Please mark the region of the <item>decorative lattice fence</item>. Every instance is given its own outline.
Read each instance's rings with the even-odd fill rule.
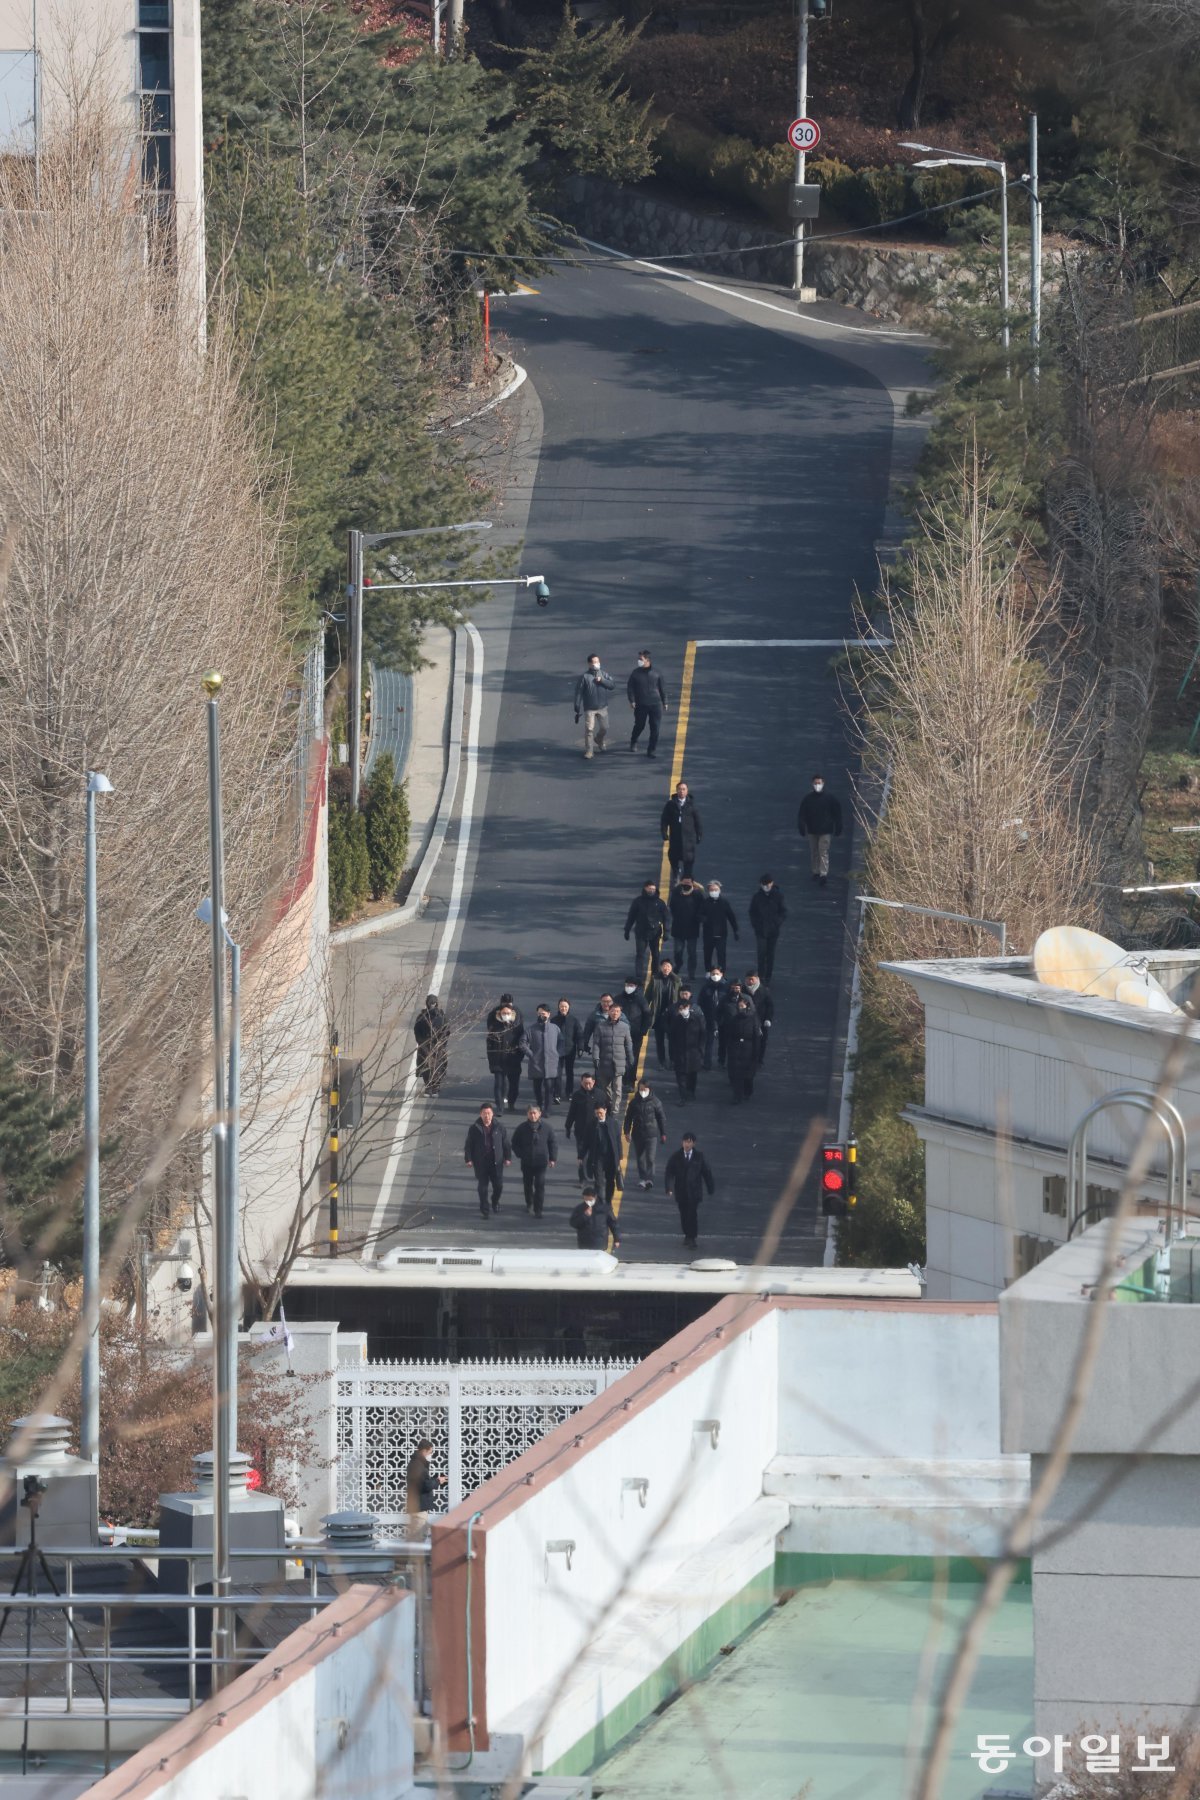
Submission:
[[[367,1511],[386,1522],[397,1522],[405,1511],[405,1470],[421,1439],[429,1438],[435,1447],[438,1469],[447,1474],[446,1507],[456,1504],[608,1388],[633,1366],[632,1361],[533,1361],[529,1362],[371,1363],[338,1372],[338,1507]]]

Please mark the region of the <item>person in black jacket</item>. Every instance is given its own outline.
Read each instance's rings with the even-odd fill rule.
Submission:
[[[647,756],[655,758],[662,717],[668,709],[668,702],[660,674],[652,669],[650,651],[639,651],[637,667],[631,672],[627,682],[627,695],[634,714],[634,721],[629,750],[634,750],[644,728],[648,723],[649,729]]]
[[[698,1227],[698,1208],[704,1193],[713,1194],[715,1185],[711,1169],[703,1153],[698,1150],[694,1133],[684,1132],[680,1148],[669,1159],[664,1173],[667,1198],[673,1198],[677,1204],[686,1247],[697,1249]]]
[[[424,1008],[417,1014],[413,1027],[417,1048],[416,1074],[424,1084],[425,1095],[436,1098],[447,1070],[448,1058],[449,1029],[436,994],[428,994]]]
[[[633,1048],[633,1061],[636,1068],[642,1044],[649,1026],[650,1010],[646,996],[636,977],[631,975],[626,977],[616,1001],[629,1025]]]
[[[606,1202],[599,1199],[594,1189],[589,1187],[583,1190],[580,1203],[571,1213],[569,1223],[576,1233],[577,1248],[606,1250],[611,1233],[614,1254],[621,1242],[617,1217]]]
[[[673,877],[692,874],[697,851],[703,835],[702,821],[686,783],[681,780],[677,785],[673,796],[664,806],[660,820],[661,833],[669,848],[669,856]]]
[[[703,1067],[706,1071],[712,1068],[714,1043],[716,1042],[721,1009],[727,993],[722,967],[716,964],[709,971],[696,996],[697,1003],[704,1018],[706,1030]],[[724,1066],[724,1042],[722,1038],[719,1062]]]
[[[558,1071],[554,1086],[554,1100],[559,1101],[569,1098],[574,1091],[574,1074],[575,1062],[581,1048],[582,1028],[580,1021],[572,1011],[570,1002],[565,996],[560,998],[553,1019],[559,1030],[559,1060]]]
[[[749,903],[749,914],[751,926],[755,933],[757,965],[764,981],[770,981],[773,971],[776,946],[781,926],[787,915],[783,895],[776,885],[770,872],[761,875],[759,886]]]
[[[657,1145],[666,1142],[666,1121],[661,1103],[653,1092],[648,1081],[642,1080],[630,1100],[625,1115],[624,1130],[636,1155],[640,1189],[647,1190],[653,1188]]]
[[[682,973],[686,956],[688,976],[694,976],[696,972],[699,939],[704,919],[705,899],[703,889],[686,874],[671,893],[670,910],[675,963]]]
[[[464,1152],[466,1164],[473,1169],[476,1178],[481,1216],[485,1218],[498,1211],[503,1185],[503,1169],[511,1165],[511,1154],[508,1136],[492,1105],[485,1103],[466,1134]]]
[[[735,1105],[752,1095],[755,1074],[758,1068],[761,1030],[753,1001],[744,993],[739,1000],[729,1020],[726,1037],[726,1055],[728,1073]]]
[[[691,1004],[689,989],[681,988],[679,1004],[670,1023],[669,1032],[672,1065],[676,1078],[679,1098],[682,1103],[695,1097],[698,1074],[702,1066],[706,1031],[704,1019],[698,1008]]]
[[[669,920],[668,908],[661,898],[655,881],[647,880],[629,907],[624,928],[624,937],[627,942],[632,932],[634,936],[638,975],[642,977],[659,953]]]
[[[620,1133],[615,1119],[610,1119],[608,1106],[603,1100],[595,1109],[585,1151],[585,1173],[605,1201],[610,1204],[616,1192],[622,1189]]]
[[[775,1012],[773,997],[755,970],[746,974],[745,991],[753,1004],[757,1015],[760,1028],[760,1039],[758,1059],[759,1067],[763,1063]]]
[[[824,887],[828,879],[830,841],[842,833],[842,810],[839,800],[827,790],[823,775],[819,773],[813,775],[811,791],[801,801],[798,813],[798,829],[801,836],[809,839],[812,879]]]
[[[605,751],[609,719],[608,710],[608,695],[615,685],[612,677],[603,670],[599,655],[593,652],[589,655],[587,667],[576,683],[574,701],[576,725],[582,715],[584,719],[584,753],[586,760],[593,757],[593,740],[597,751]]]
[[[446,1484],[447,1478],[444,1473],[433,1474],[431,1467],[433,1448],[432,1442],[426,1438],[421,1440],[406,1469],[406,1511],[415,1522],[419,1523],[433,1508],[438,1497],[437,1490]]]
[[[505,1103],[509,1111],[515,1111],[526,1044],[525,1033],[520,1013],[512,1003],[510,996],[502,996],[500,1005],[489,1014],[486,1037],[486,1052],[489,1070],[494,1078],[494,1103],[497,1110]]]
[[[599,1086],[592,1071],[581,1074],[580,1085],[571,1098],[564,1125],[565,1135],[569,1142],[573,1138],[576,1146],[578,1179],[582,1183],[585,1177],[585,1159],[596,1108],[607,1101],[604,1090]]]
[[[655,1034],[658,1066],[665,1069],[669,1062],[669,1046],[667,1040],[670,1022],[678,1002],[682,982],[670,958],[663,958],[651,982],[648,996],[652,1023]]]
[[[539,1219],[543,1212],[547,1169],[556,1166],[558,1151],[557,1141],[552,1126],[543,1118],[540,1107],[534,1106],[527,1109],[526,1119],[515,1129],[512,1140],[512,1151],[521,1166],[526,1209]]]
[[[740,941],[738,922],[730,904],[723,894],[721,882],[710,879],[707,884],[707,892],[704,899],[703,922],[704,968],[709,971],[715,965],[725,969],[728,953],[728,934],[731,929],[735,941]]]

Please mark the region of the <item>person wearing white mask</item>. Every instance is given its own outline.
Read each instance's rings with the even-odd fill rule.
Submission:
[[[735,941],[740,941],[739,927],[731,905],[722,892],[720,880],[710,879],[707,883],[703,915],[703,949],[705,970],[711,970],[716,964],[724,969],[728,954],[728,934],[731,929]]]
[[[658,671],[653,669],[651,655],[647,649],[638,653],[637,667],[631,672],[627,682],[627,695],[634,718],[629,748],[634,752],[644,727],[648,724],[649,734],[647,756],[652,759],[656,756],[661,720],[668,707],[666,691]]]
[[[629,1139],[636,1156],[640,1189],[646,1190],[653,1189],[657,1144],[667,1142],[665,1116],[661,1103],[653,1092],[648,1081],[642,1080],[629,1101],[624,1120],[624,1132]]]
[[[584,753],[586,760],[593,757],[593,742],[597,751],[605,752],[608,727],[608,694],[615,686],[613,678],[604,671],[598,654],[592,652],[588,658],[587,667],[576,683],[574,700],[576,725],[582,714],[584,721]]]
[[[801,801],[798,813],[798,829],[801,836],[808,837],[813,881],[823,886],[827,883],[829,871],[829,855],[831,839],[841,835],[843,826],[841,805],[838,799],[827,789],[823,775],[818,773],[813,776],[811,790]]]

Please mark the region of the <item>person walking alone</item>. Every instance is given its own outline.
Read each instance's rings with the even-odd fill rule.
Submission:
[[[446,1075],[448,1060],[449,1029],[436,994],[428,994],[424,1007],[414,1019],[413,1030],[417,1045],[416,1071],[418,1079],[423,1082],[426,1096],[435,1098]]]
[[[624,1131],[636,1156],[640,1189],[647,1190],[653,1188],[657,1147],[659,1143],[666,1143],[666,1121],[661,1103],[653,1092],[648,1081],[642,1080],[628,1103],[624,1122]]]
[[[660,896],[657,883],[648,879],[629,907],[624,928],[624,937],[627,942],[632,932],[634,937],[637,975],[643,977],[660,952],[669,920],[668,908]]]
[[[735,1105],[752,1096],[755,1074],[758,1068],[761,1031],[753,1001],[743,993],[729,1020],[726,1037],[726,1064]]]
[[[658,1066],[664,1069],[669,1066],[669,1052],[668,1035],[670,1023],[678,1003],[681,985],[681,981],[670,958],[663,958],[650,985],[649,997],[651,1020],[655,1035]]]
[[[423,1527],[438,1498],[438,1488],[446,1486],[447,1476],[443,1473],[434,1473],[431,1465],[434,1454],[434,1446],[429,1438],[422,1438],[406,1468],[406,1510],[410,1524]]]
[[[486,1040],[487,1062],[494,1081],[494,1101],[497,1112],[504,1104],[510,1112],[515,1110],[526,1043],[524,1029],[519,1012],[512,1003],[511,995],[503,995],[499,1006],[489,1016]]]
[[[526,1209],[539,1219],[542,1215],[544,1204],[546,1171],[556,1166],[558,1152],[557,1141],[552,1127],[542,1115],[541,1109],[535,1105],[527,1109],[526,1119],[513,1132],[512,1151],[521,1166]]]
[[[699,939],[703,923],[705,898],[702,888],[686,874],[671,893],[670,910],[675,963],[682,975],[686,956],[687,975],[694,977],[696,973]]]
[[[593,755],[593,743],[597,751],[605,752],[608,729],[608,695],[615,686],[613,678],[604,671],[598,654],[591,652],[584,672],[577,681],[574,699],[576,725],[582,715],[584,722],[584,757],[590,760]]]
[[[731,929],[735,942],[740,941],[738,924],[730,903],[723,895],[721,882],[709,879],[703,907],[704,968],[709,971],[715,964],[724,969],[728,955],[728,934]]]
[[[586,1153],[596,1107],[605,1102],[603,1090],[598,1086],[594,1073],[588,1071],[581,1075],[580,1085],[571,1098],[564,1125],[565,1135],[568,1141],[574,1139],[576,1147],[578,1180],[582,1183],[585,1177]]]
[[[648,724],[649,729],[647,754],[650,759],[656,756],[661,720],[669,706],[661,677],[652,667],[650,651],[639,651],[637,667],[631,672],[627,682],[627,694],[634,717],[630,746],[631,752],[635,749],[644,727]]]
[[[630,1027],[619,1006],[613,1004],[606,1019],[596,1021],[591,1040],[598,1082],[605,1090],[607,1100],[615,1115],[619,1113],[624,1085],[634,1072],[634,1059]]]
[[[770,981],[773,974],[776,946],[782,924],[787,916],[783,895],[770,873],[764,873],[749,905],[750,923],[755,935],[757,965],[764,981]]]
[[[617,1218],[608,1204],[600,1199],[593,1188],[587,1187],[582,1192],[580,1202],[571,1213],[569,1223],[576,1234],[577,1248],[607,1250],[609,1235],[612,1236],[614,1253],[621,1243]]]
[[[611,1206],[615,1193],[622,1189],[621,1167],[621,1141],[615,1113],[610,1116],[608,1107],[602,1102],[595,1109],[585,1156],[585,1173],[589,1181],[595,1185],[600,1196]]]
[[[560,1037],[558,1025],[551,1018],[549,1006],[544,1003],[537,1007],[535,1020],[527,1034],[526,1054],[533,1087],[535,1105],[543,1115],[553,1105],[560,1057]]]
[[[559,1033],[559,1063],[555,1084],[554,1099],[558,1101],[569,1099],[574,1090],[574,1076],[575,1062],[581,1047],[582,1027],[578,1018],[571,1010],[571,1002],[565,997],[560,997],[554,1019]]]
[[[466,1134],[464,1151],[466,1164],[473,1169],[476,1178],[481,1216],[486,1219],[499,1210],[503,1181],[503,1169],[511,1165],[511,1152],[508,1136],[492,1105],[485,1103]]]
[[[706,1191],[712,1196],[715,1186],[712,1171],[704,1155],[697,1147],[695,1133],[684,1132],[680,1147],[668,1160],[665,1171],[665,1185],[667,1197],[676,1201],[686,1248],[696,1249],[698,1237],[698,1209]]]
[[[668,847],[672,876],[692,875],[697,851],[703,835],[702,821],[686,782],[679,781],[672,797],[664,806],[660,819],[661,834]]]
[[[829,855],[831,839],[842,834],[842,811],[840,801],[827,790],[823,775],[819,773],[813,776],[811,791],[802,799],[798,812],[798,829],[801,836],[808,837],[813,881],[826,886],[829,872]]]
[[[698,1074],[702,1066],[705,1038],[705,1022],[698,1009],[691,1004],[689,992],[681,988],[679,1004],[670,1023],[669,1032],[672,1065],[676,1079],[679,1099],[682,1103],[695,1097]]]

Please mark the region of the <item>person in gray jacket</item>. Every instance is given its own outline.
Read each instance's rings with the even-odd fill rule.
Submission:
[[[584,757],[590,760],[593,755],[593,741],[600,753],[605,751],[608,728],[608,695],[615,686],[614,679],[603,670],[599,655],[593,652],[589,655],[587,667],[576,683],[574,698],[575,720],[578,725],[582,714],[584,722]]]
[[[555,1103],[560,1054],[560,1035],[558,1025],[551,1019],[549,1006],[544,1003],[537,1006],[535,1021],[527,1031],[526,1052],[536,1105],[543,1114]]]
[[[624,1084],[635,1068],[631,1030],[620,1007],[613,1004],[604,1019],[596,1021],[590,1037],[598,1084],[605,1089],[614,1115],[619,1113]]]
[[[640,1189],[650,1190],[654,1184],[655,1161],[658,1143],[666,1143],[666,1122],[663,1107],[648,1081],[643,1079],[630,1100],[624,1120],[624,1130],[636,1155]]]

